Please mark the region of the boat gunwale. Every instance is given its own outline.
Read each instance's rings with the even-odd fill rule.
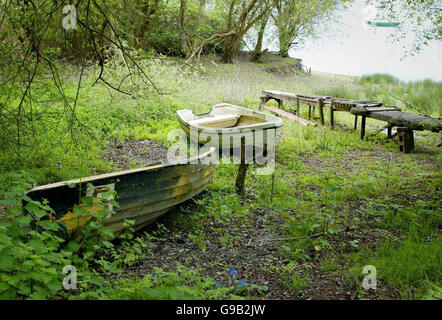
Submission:
[[[194,128],[198,130],[198,132],[204,131],[210,134],[242,134],[248,131],[253,131],[273,129],[279,128],[284,125],[283,121],[279,118],[270,114],[266,114],[257,110],[249,109],[231,104],[224,103],[218,104],[211,107],[210,111],[206,112],[207,113],[196,114],[192,111],[195,116],[200,117],[210,115],[214,108],[219,108],[223,105],[249,111],[251,111],[253,115],[262,115],[266,117],[271,117],[276,120],[270,121],[266,121],[262,123],[247,125],[240,127],[207,127],[202,125],[196,126],[191,124],[180,116],[179,112],[180,110],[176,111],[176,116],[181,124],[189,128]],[[238,129],[241,132],[237,132]],[[231,133],[231,131],[235,131]]]
[[[211,163],[205,164],[200,161],[205,158],[210,156],[215,150],[214,146],[207,149],[197,155],[189,158],[180,159],[170,162],[154,165],[133,169],[103,174],[70,180],[62,181],[43,185],[35,187],[31,189],[26,192],[27,195],[31,193],[36,192],[53,189],[70,185],[71,184],[83,184],[101,180],[116,178],[127,175],[135,173],[139,173],[153,171],[157,171],[168,167],[180,165],[185,165],[194,164],[191,162],[198,161],[198,163],[193,163],[196,164],[210,165]]]

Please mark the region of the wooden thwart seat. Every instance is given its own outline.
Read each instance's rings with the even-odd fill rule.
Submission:
[[[218,126],[223,127],[227,127],[234,126],[237,122],[240,116],[232,114],[228,114],[224,115],[218,115],[211,117],[207,117],[199,119],[191,120],[190,119],[189,124],[196,126],[210,126],[215,124]]]

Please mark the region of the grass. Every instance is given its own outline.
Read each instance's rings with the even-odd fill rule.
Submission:
[[[384,84],[391,85],[398,85],[400,82],[400,80],[389,74],[376,73],[376,74],[367,75],[361,76],[360,80],[362,84],[373,84],[386,85]]]
[[[382,294],[379,298],[428,298],[440,296],[442,247],[440,229],[442,222],[440,211],[441,185],[439,135],[425,132],[416,137],[416,152],[412,154],[399,154],[394,141],[385,141],[383,133],[368,141],[360,141],[358,132],[352,130],[353,116],[338,112],[335,131],[325,127],[307,127],[285,120],[281,139],[278,143],[274,188],[270,177],[255,175],[252,169],[247,176],[245,200],[234,193],[234,178],[238,167],[226,164],[218,165],[214,180],[207,193],[165,218],[164,224],[179,226],[199,251],[206,253],[215,245],[235,253],[247,244],[241,232],[253,232],[258,213],[262,213],[265,227],[278,241],[274,255],[286,265],[277,268],[279,280],[275,286],[299,290],[303,297],[328,298],[326,290],[317,283],[319,274],[331,281],[338,277],[345,288],[361,297],[362,267],[370,264],[376,267]],[[96,75],[91,68],[81,90],[77,106],[78,118],[85,126],[78,134],[62,136],[60,145],[50,143],[64,132],[67,122],[60,102],[52,105],[52,112],[35,123],[35,131],[27,136],[35,147],[22,147],[20,162],[12,145],[6,144],[0,158],[0,194],[25,182],[44,184],[109,171],[110,165],[102,160],[105,148],[123,140],[152,139],[167,142],[168,131],[180,127],[174,115],[176,110],[186,108],[203,113],[216,103],[227,102],[258,109],[260,90],[269,89],[361,99],[375,99],[413,111],[390,94],[407,101],[418,111],[437,116],[441,114],[441,84],[429,80],[411,83],[403,83],[388,75],[374,75],[360,78],[314,73],[309,75],[291,72],[297,60],[264,60],[264,64],[254,64],[246,61],[233,65],[222,65],[213,57],[204,57],[200,65],[189,67],[176,60],[165,58],[147,61],[144,66],[153,80],[164,94],[159,95],[152,90],[137,90],[139,83],[125,83],[123,89],[135,91],[135,96],[129,97],[98,86],[91,87]],[[215,280],[206,278],[205,269],[194,273],[195,266],[185,266],[156,276],[152,273],[141,280],[125,279],[114,283],[114,290],[101,292],[91,290],[82,297],[110,299],[150,298],[222,298],[237,291],[213,289]],[[159,239],[142,240],[139,234],[122,247],[124,252],[113,253],[129,266],[155,255],[153,243]],[[76,83],[72,77],[66,77],[66,91],[69,98],[74,100]],[[368,133],[383,126],[381,122],[368,118]],[[47,96],[55,95],[51,86],[42,86],[41,93]],[[214,264],[213,268],[221,272],[227,266]],[[307,108],[301,106],[301,116],[307,117]],[[209,237],[213,233],[217,240],[211,243]],[[262,290],[258,290],[252,297],[257,298]],[[118,74],[119,67],[116,63],[114,73]],[[45,105],[34,106],[43,110]],[[171,286],[179,289],[170,291]]]

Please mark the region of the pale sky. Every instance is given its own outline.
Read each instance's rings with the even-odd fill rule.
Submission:
[[[374,73],[388,73],[402,80],[418,80],[430,78],[437,81],[442,81],[442,42],[433,42],[414,56],[409,56],[400,61],[404,56],[403,45],[413,41],[414,35],[410,34],[407,38],[398,42],[391,42],[387,38],[393,28],[379,28],[369,29],[364,22],[369,13],[362,0],[356,0],[354,4],[341,16],[341,20],[344,25],[337,24],[336,28],[341,31],[332,38],[323,37],[314,41],[307,41],[303,49],[290,51],[290,56],[302,59],[304,64],[316,71],[357,76]]]

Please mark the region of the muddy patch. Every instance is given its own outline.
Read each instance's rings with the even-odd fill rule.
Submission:
[[[136,140],[132,141],[125,141],[121,143],[116,142],[108,146],[104,160],[111,163],[115,169],[125,170],[147,166],[156,163],[165,162],[167,155],[167,148],[162,142],[151,140]]]

